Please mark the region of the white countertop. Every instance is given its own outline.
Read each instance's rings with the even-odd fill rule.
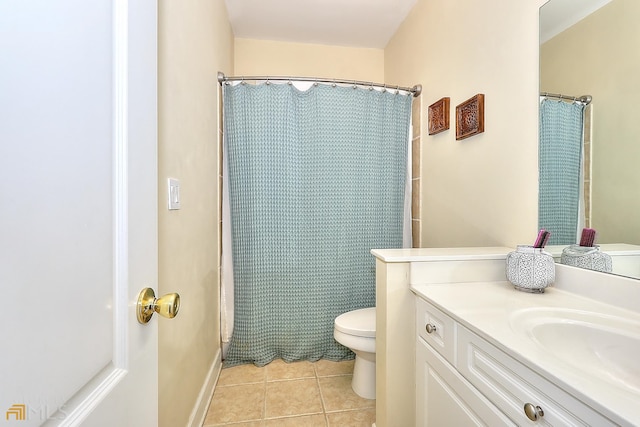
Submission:
[[[506,259],[507,254],[515,249],[504,247],[459,247],[457,248],[416,248],[394,249],[374,249],[370,251],[375,257],[389,263],[398,262],[408,262],[439,261],[444,260],[448,261],[465,260],[496,259]]]
[[[605,252],[613,256],[633,256],[640,255],[640,245],[636,245],[621,243],[614,244],[599,244],[600,251]],[[564,248],[565,248],[569,245],[550,245],[545,247],[545,251],[549,252],[552,256],[556,257],[560,257]]]
[[[640,424],[640,390],[633,391],[628,388],[614,384],[595,375],[591,375],[571,364],[549,353],[522,332],[518,332],[509,324],[513,313],[521,309],[547,307],[586,311],[621,317],[633,322],[638,322],[640,334],[640,313],[627,310],[552,287],[546,289],[544,294],[534,294],[518,291],[509,283],[505,282],[436,284],[410,286],[413,292],[434,305],[458,322],[541,375],[616,423],[624,425],[631,424],[636,425]]]

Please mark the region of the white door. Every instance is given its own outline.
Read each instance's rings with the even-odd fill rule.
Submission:
[[[95,426],[157,426],[157,318],[145,325],[138,324],[135,314],[137,295],[144,286],[157,288],[157,198],[156,39],[157,7],[154,0],[0,0],[0,290],[0,426],[76,425]]]

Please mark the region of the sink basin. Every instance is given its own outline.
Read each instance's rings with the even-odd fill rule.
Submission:
[[[583,371],[587,375],[598,377],[608,382],[636,393],[640,393],[640,365],[637,360],[640,350],[640,322],[619,317],[585,311],[557,308],[530,308],[514,312],[510,318],[510,325],[513,330],[530,338],[547,353],[563,363],[566,368]]]

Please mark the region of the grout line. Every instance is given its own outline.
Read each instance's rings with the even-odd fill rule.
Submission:
[[[353,412],[357,412],[371,410],[375,410],[375,406],[371,406],[373,407],[361,407],[359,408],[341,409],[329,411],[328,410],[327,415],[344,413]]]
[[[307,377],[302,377],[290,378],[276,379],[268,380],[267,383],[274,383],[291,381],[306,380],[312,380],[316,377],[312,377],[311,376]]]
[[[316,363],[313,363],[313,367],[316,380],[316,382],[319,392],[320,398],[323,414],[324,421],[325,423],[325,427],[329,427],[329,424],[326,407],[324,397],[321,386],[320,385],[320,377],[317,370],[317,366]]]
[[[323,413],[325,416],[325,422],[326,420],[326,406],[324,397],[321,386],[320,385],[320,379],[314,364],[314,369],[316,382],[319,392],[322,407]]]
[[[260,369],[264,369],[264,382],[263,380],[264,388],[264,395],[262,412],[261,425],[265,424],[266,417],[267,403],[267,394],[268,384],[267,380],[268,376],[268,372],[267,365]]]
[[[296,414],[287,415],[283,415],[271,417],[266,417],[262,420],[264,421],[268,421],[284,419],[303,417],[306,417],[320,415],[325,415],[321,412],[310,412],[306,413]]]

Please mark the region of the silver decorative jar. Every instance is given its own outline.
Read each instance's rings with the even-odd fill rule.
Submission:
[[[536,248],[526,245],[518,245],[515,251],[508,253],[506,260],[506,275],[509,282],[513,284],[516,289],[527,292],[538,293],[543,293],[545,288],[552,284],[555,280],[555,264],[552,256],[541,248]]]
[[[564,248],[561,257],[561,264],[603,272],[612,272],[612,260],[610,255],[600,250],[599,246],[587,247],[575,244]]]

